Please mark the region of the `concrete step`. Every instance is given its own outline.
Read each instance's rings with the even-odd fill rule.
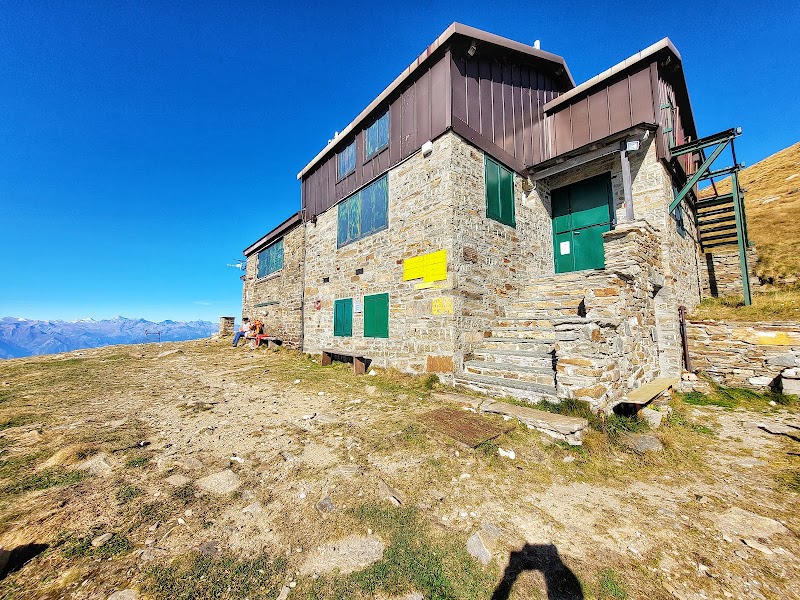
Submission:
[[[525,367],[536,368],[549,371],[553,371],[553,357],[552,352],[531,351],[511,349],[506,349],[495,347],[483,347],[474,350],[472,354],[474,359],[479,361],[503,363]]]
[[[551,386],[555,384],[554,376],[555,374],[552,368],[534,367],[521,366],[510,363],[492,362],[472,360],[464,362],[464,368],[465,372],[471,375],[481,375],[534,383]]]
[[[544,399],[553,401],[556,397],[555,386],[538,384],[534,383],[489,376],[464,373],[455,377],[455,383],[479,391],[495,396],[511,396],[536,402]]]
[[[534,339],[507,337],[491,337],[483,339],[482,349],[491,349],[520,350],[530,352],[548,353],[553,351],[554,347],[554,340],[547,341]]]

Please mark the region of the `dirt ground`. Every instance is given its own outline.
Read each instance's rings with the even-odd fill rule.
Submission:
[[[518,424],[514,430],[473,450],[423,424],[419,417],[441,405],[430,394],[431,381],[387,372],[355,377],[347,364],[322,367],[309,357],[290,351],[232,349],[226,341],[202,340],[194,342],[116,347],[0,362],[0,598],[105,598],[127,589],[115,598],[377,598],[800,598],[800,418],[797,404],[782,406],[754,400],[746,409],[687,404],[675,397],[672,416],[655,432],[665,450],[641,454],[625,449],[611,432],[590,431],[581,447],[572,447]],[[486,566],[467,552],[468,539],[473,553],[485,552]],[[514,459],[498,454],[498,447],[514,451]]]

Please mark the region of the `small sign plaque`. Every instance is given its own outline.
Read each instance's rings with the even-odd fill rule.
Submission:
[[[564,241],[560,242],[560,254],[563,255],[569,255],[570,253],[570,242],[568,241]]]

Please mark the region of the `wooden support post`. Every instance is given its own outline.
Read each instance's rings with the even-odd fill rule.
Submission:
[[[366,373],[366,362],[365,358],[357,356],[353,356],[354,373],[357,375],[361,375]]]
[[[623,183],[624,196],[626,209],[626,220],[630,222],[634,221],[634,213],[632,195],[632,183],[629,159],[627,151],[623,150],[620,153],[621,166]]]
[[[332,357],[330,353],[323,351],[321,354],[321,366],[328,366],[332,364]]]

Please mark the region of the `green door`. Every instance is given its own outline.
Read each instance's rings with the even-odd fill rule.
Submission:
[[[552,190],[553,235],[556,273],[561,273],[589,269],[602,269],[605,265],[602,233],[611,230],[612,218],[612,202],[610,174],[605,174],[570,185]]]

